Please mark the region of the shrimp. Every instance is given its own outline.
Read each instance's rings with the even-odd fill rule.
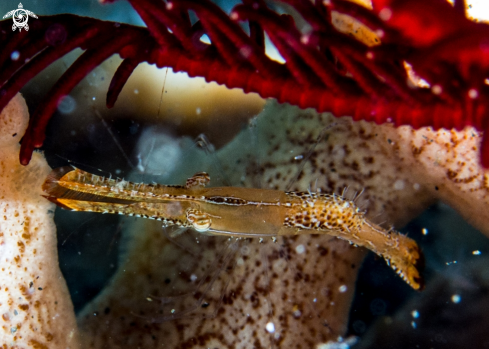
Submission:
[[[354,202],[338,195],[309,192],[286,192],[277,190],[233,187],[205,187],[210,181],[209,174],[202,172],[196,174],[187,180],[185,186],[135,183],[94,175],[73,167],[68,166],[53,170],[48,176],[42,187],[46,198],[61,207],[75,211],[86,211],[117,214],[160,220],[164,226],[175,225],[185,228],[192,228],[201,233],[216,235],[225,235],[238,238],[257,237],[273,237],[283,235],[316,234],[325,234],[345,240],[357,246],[365,247],[385,259],[388,265],[409,285],[416,290],[423,289],[423,281],[420,271],[422,264],[422,253],[416,242],[404,235],[392,230],[388,231],[368,220]]]

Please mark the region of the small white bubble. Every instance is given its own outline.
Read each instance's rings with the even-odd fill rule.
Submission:
[[[244,265],[244,261],[243,258],[238,258],[236,263],[237,263],[238,266],[240,266]]]
[[[95,95],[93,98],[92,96],[92,100],[95,101],[96,99]]]
[[[197,276],[194,274],[193,273],[190,277],[190,280],[193,282],[197,280]]]
[[[461,300],[461,296],[457,294],[454,294],[453,296],[452,294],[451,301],[456,304],[460,302]]]
[[[60,113],[65,114],[69,114],[73,112],[76,107],[76,102],[74,98],[68,95],[66,95],[61,98],[58,102],[57,108]]]
[[[266,325],[266,328],[267,332],[272,333],[276,332],[275,331],[275,328],[274,323],[270,322],[269,321]]]
[[[11,54],[11,60],[16,61],[19,59],[20,55],[19,51],[13,51]]]
[[[471,253],[474,255],[481,255],[481,251],[477,250],[475,250]]]
[[[414,328],[412,329],[416,329],[416,322],[412,321],[411,324],[411,326]]]
[[[425,235],[429,234],[428,233],[428,229],[427,228],[423,228],[422,230],[422,234]]]
[[[175,313],[175,309],[171,309],[171,312],[172,314]]]
[[[401,179],[397,180],[394,184],[394,189],[397,190],[403,190],[405,186],[405,184],[404,180],[399,180]]]
[[[201,114],[201,108],[197,107],[196,110],[196,114],[199,115]]]
[[[249,58],[252,53],[253,52],[251,47],[247,46],[244,46],[239,49],[239,51],[240,55],[245,58]]]
[[[386,7],[384,7],[379,13],[379,18],[384,21],[388,21],[392,16],[392,10],[390,8]]]
[[[303,254],[305,252],[305,248],[304,245],[300,244],[302,245],[297,245],[295,249],[298,254]]]
[[[297,310],[293,312],[293,316],[296,318],[299,318],[302,314],[303,313],[299,310]]]
[[[420,184],[418,183],[414,183],[413,186],[414,191],[415,190],[419,190],[420,188]]]
[[[342,293],[346,292],[347,290],[347,286],[345,285],[341,285],[339,288],[339,292]]]
[[[436,95],[440,95],[442,92],[442,87],[439,85],[433,85],[431,89],[432,93]]]
[[[250,254],[251,250],[249,246],[243,246],[242,248],[241,246],[240,252],[241,250],[241,254],[246,256],[246,255]]]
[[[474,99],[478,98],[479,94],[479,93],[475,88],[474,90],[473,88],[469,90],[468,93],[469,98]]]
[[[313,302],[317,302],[317,299],[315,298],[314,297]]]
[[[303,159],[303,155],[298,155],[294,157],[294,160],[302,160]]]
[[[139,90],[137,89],[135,89],[134,92],[134,94],[137,94],[135,95],[139,94]]]
[[[411,313],[412,317],[416,319],[419,318],[419,312],[417,310],[413,310]]]

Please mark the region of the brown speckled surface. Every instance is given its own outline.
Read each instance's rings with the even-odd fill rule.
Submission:
[[[158,224],[142,220],[126,222],[128,252],[122,257],[119,272],[102,294],[83,311],[79,318],[84,346],[88,348],[120,348],[130,345],[150,348],[163,345],[169,348],[271,348],[310,348],[320,343],[335,339],[344,332],[355,279],[365,251],[351,247],[348,243],[325,236],[303,236],[289,239],[241,241],[226,268],[214,262],[231,242],[222,237],[176,237],[172,243],[164,237]],[[406,173],[400,172],[402,166],[392,166],[397,154],[395,145],[379,127],[364,123],[353,123],[348,119],[334,120],[331,116],[270,103],[260,117],[216,155],[224,170],[216,171],[213,163],[199,150],[185,150],[186,158],[167,178],[158,178],[165,183],[181,184],[195,172],[206,171],[211,174],[211,185],[218,185],[224,180],[235,185],[280,189],[303,190],[321,188],[323,192],[341,193],[348,186],[347,196],[364,189],[360,203],[376,223],[382,221],[381,214],[393,224],[403,224],[436,199]],[[207,276],[217,278],[209,289],[191,282],[193,273],[199,280]],[[187,292],[187,296],[174,298],[163,306],[156,297],[175,296]],[[272,335],[265,330],[268,322],[274,323],[275,331]],[[173,308],[179,319],[167,321]],[[300,174],[301,160],[311,153]],[[159,161],[156,152],[150,160],[153,166]],[[316,145],[318,137],[325,126],[324,138]],[[162,168],[168,169],[164,162],[159,163]],[[156,296],[149,302],[148,296]],[[203,294],[202,303],[197,302]],[[244,245],[246,254],[241,253]]]
[[[25,167],[20,165],[18,160],[19,142],[27,124],[28,114],[24,99],[19,95],[13,99],[0,116],[0,297],[0,347],[5,348],[34,348],[38,349],[79,348],[73,306],[65,282],[58,265],[56,238],[56,228],[53,221],[54,206],[41,197],[40,185],[50,169],[41,153],[35,153],[29,166]]]

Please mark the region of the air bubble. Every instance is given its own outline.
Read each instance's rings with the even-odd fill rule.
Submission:
[[[376,316],[384,315],[386,311],[387,307],[387,305],[385,301],[381,299],[377,298],[378,299],[374,299],[370,304],[370,309],[372,314]]]
[[[68,95],[66,95],[61,98],[58,103],[57,108],[60,113],[65,114],[69,114],[73,112],[75,110],[76,106],[76,102],[74,98]]]
[[[394,189],[397,190],[403,190],[405,186],[405,184],[404,180],[399,180],[401,179],[397,180],[394,184]]]
[[[392,10],[390,8],[386,7],[384,7],[379,13],[379,18],[384,21],[387,21],[391,19],[392,15]]]
[[[274,323],[270,322],[269,321],[266,325],[266,328],[267,332],[272,333],[276,332],[275,331],[275,328]]]
[[[475,89],[470,89],[468,92],[468,94],[469,98],[474,99],[478,98],[479,94],[479,92]]]
[[[436,95],[440,95],[442,92],[442,87],[439,85],[433,85],[433,87],[431,89],[432,93]]]
[[[45,33],[45,39],[48,44],[52,46],[58,46],[64,43],[66,40],[68,34],[64,26],[58,23],[56,23],[47,28],[47,29]]]
[[[19,59],[20,55],[19,51],[14,51],[12,52],[10,57],[12,61],[17,61]]]

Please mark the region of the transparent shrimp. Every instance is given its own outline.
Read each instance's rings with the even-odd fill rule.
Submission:
[[[76,211],[88,211],[104,213],[114,213],[160,220],[166,225],[175,225],[186,228],[192,228],[201,233],[234,237],[270,237],[284,235],[315,234],[325,234],[346,240],[355,245],[364,247],[383,257],[390,266],[413,288],[418,290],[424,287],[419,269],[422,264],[422,254],[415,241],[393,230],[388,231],[368,220],[354,202],[341,196],[310,192],[286,192],[277,190],[231,187],[205,187],[211,181],[207,173],[198,173],[188,179],[184,186],[169,186],[157,184],[132,183],[119,179],[115,180],[91,174],[72,167],[62,167],[52,171],[42,186],[47,198],[59,206]]]

